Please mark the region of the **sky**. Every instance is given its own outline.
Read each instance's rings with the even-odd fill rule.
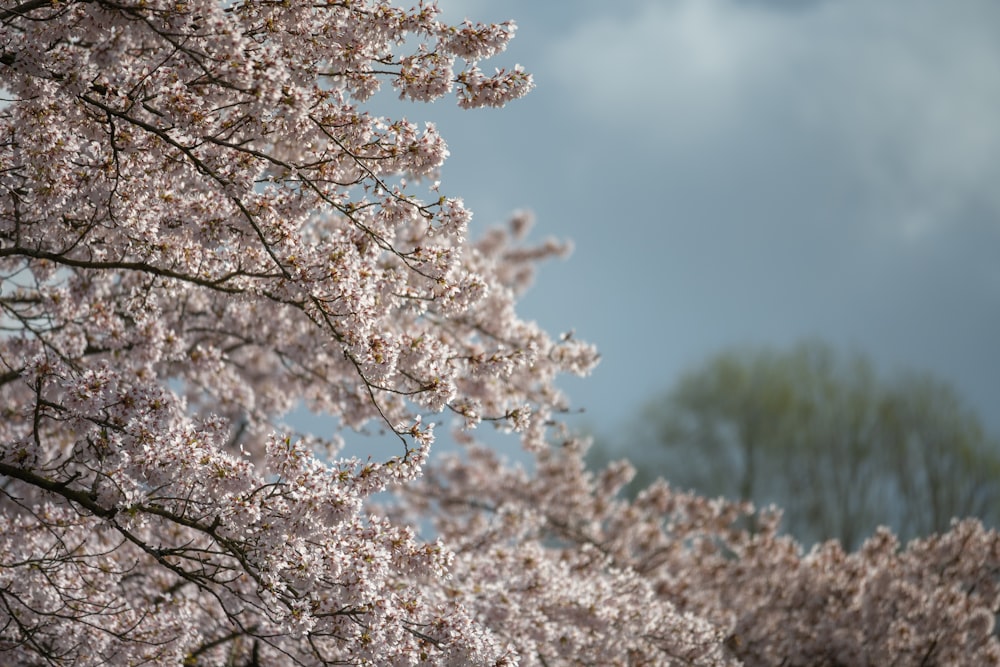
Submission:
[[[866,353],[881,370],[926,369],[952,384],[995,434],[1000,432],[1000,4],[994,0],[577,0],[572,2],[438,0],[447,19],[516,20],[519,30],[509,49],[485,66],[523,65],[535,76],[536,90],[501,110],[460,111],[449,100],[408,110],[410,119],[435,121],[452,153],[442,172],[442,193],[461,196],[474,212],[474,233],[522,208],[536,213],[535,237],[569,238],[576,248],[568,260],[546,264],[520,312],[554,333],[569,330],[600,347],[602,363],[588,379],[562,382],[588,427],[606,434],[626,429],[642,405],[671,386],[680,375],[730,345],[763,344],[784,347],[817,336],[843,350]]]

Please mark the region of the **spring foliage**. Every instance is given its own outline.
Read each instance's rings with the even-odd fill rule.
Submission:
[[[598,360],[593,348],[568,336],[553,337],[516,315],[515,304],[537,261],[561,252],[561,245],[523,246],[526,216],[472,241],[465,236],[470,213],[434,181],[448,151],[434,127],[375,115],[362,106],[381,85],[419,102],[453,94],[462,107],[501,106],[527,93],[533,81],[519,66],[485,74],[478,64],[504,51],[513,23],[444,25],[429,2],[404,11],[384,1],[6,0],[0,3],[0,230],[0,658],[7,665],[267,665],[876,664],[889,654],[900,664],[996,664],[997,537],[971,522],[903,550],[881,533],[853,555],[828,544],[808,554],[767,527],[751,535],[732,527],[748,508],[677,493],[659,483],[630,503],[616,495],[630,471],[623,463],[594,478],[582,467],[583,444],[567,437],[555,420],[567,404],[553,383],[561,372],[585,374]],[[517,433],[538,464],[532,475],[506,465],[476,443],[424,471],[437,413],[451,414],[463,430],[488,422]],[[359,459],[338,455],[342,440],[367,427],[384,429],[398,439],[398,451]],[[342,430],[320,436],[296,434],[278,420],[300,402],[337,420]],[[365,501],[387,489],[398,501],[382,510]],[[434,523],[434,539],[418,539],[412,525]]]
[[[979,419],[948,384],[927,373],[908,371],[884,376],[864,355],[842,353],[815,339],[784,349],[742,347],[723,350],[683,375],[670,390],[653,398],[638,412],[629,433],[615,436],[628,444],[631,459],[640,472],[628,487],[637,491],[661,474],[677,487],[765,504],[775,503],[783,508],[783,528],[806,545],[836,537],[846,548],[855,548],[880,525],[888,525],[906,539],[946,530],[954,516],[976,516],[989,526],[1000,526],[1000,441],[986,433]],[[597,446],[588,455],[606,461],[611,451]]]

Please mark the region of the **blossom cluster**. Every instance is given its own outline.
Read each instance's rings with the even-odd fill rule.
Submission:
[[[462,600],[520,652],[523,665],[701,665],[794,666],[881,665],[1000,665],[1000,642],[995,632],[995,617],[1000,609],[1000,534],[971,519],[956,521],[948,532],[900,544],[886,528],[869,538],[857,552],[847,554],[835,540],[806,550],[791,537],[779,533],[781,512],[675,490],[661,480],[630,501],[619,493],[635,472],[627,462],[614,463],[595,475],[584,464],[585,443],[569,437],[558,447],[538,452],[533,473],[503,462],[492,449],[472,445],[464,456],[451,456],[404,490],[391,515],[433,517],[434,531],[457,551],[450,594]]]

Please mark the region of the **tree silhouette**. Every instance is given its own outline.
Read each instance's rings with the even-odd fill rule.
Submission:
[[[839,355],[827,345],[813,341],[783,352],[767,348],[743,348],[725,351],[684,375],[665,396],[648,402],[627,451],[639,467],[636,489],[660,474],[682,488],[783,507],[785,527],[806,543],[835,537],[851,548],[880,525],[890,525],[907,538],[947,529],[953,517],[975,516],[994,524],[1000,519],[1000,443],[986,436],[979,421],[946,383],[926,373],[906,372],[886,380],[879,378],[869,360],[860,355]],[[599,456],[612,456],[607,448]]]

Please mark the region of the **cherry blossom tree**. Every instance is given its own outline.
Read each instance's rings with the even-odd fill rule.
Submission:
[[[503,464],[489,448],[473,447],[466,458],[452,456],[405,489],[398,512],[434,517],[436,530],[456,549],[453,591],[529,658],[523,664],[733,664],[752,666],[1000,665],[1000,645],[994,632],[994,619],[1000,608],[1000,536],[973,519],[954,523],[948,532],[913,541],[903,548],[887,529],[879,530],[854,553],[846,553],[835,540],[805,550],[793,538],[779,533],[780,511],[677,491],[660,480],[629,501],[620,492],[636,471],[623,461],[594,476],[581,459],[587,445],[569,438],[558,446],[539,453],[534,474]],[[614,627],[610,636],[600,629]]]
[[[515,315],[513,303],[531,261],[561,250],[557,245],[515,250],[510,237],[524,232],[525,218],[473,245],[465,240],[469,215],[459,199],[441,195],[433,180],[448,151],[434,127],[374,115],[359,107],[385,82],[409,100],[432,100],[453,91],[462,107],[500,106],[530,90],[533,81],[519,66],[486,76],[477,63],[504,50],[514,24],[445,26],[430,3],[403,11],[383,2],[45,1],[3,2],[0,50],[6,101],[0,120],[0,262],[4,335],[0,342],[0,472],[3,476],[0,585],[0,648],[20,664],[409,664],[416,661],[491,664],[514,660],[511,650],[460,606],[425,592],[426,581],[443,579],[452,557],[440,542],[417,542],[411,529],[363,514],[365,497],[418,475],[434,435],[423,415],[449,411],[471,425],[490,419],[541,448],[547,423],[564,402],[552,383],[559,371],[586,372],[597,359],[591,346],[552,337]],[[301,438],[275,422],[299,401],[334,417],[349,431],[374,422],[398,437],[399,451],[363,460],[337,458],[340,436]]]
[[[854,556],[831,547],[806,555],[771,531],[747,535],[732,527],[748,509],[677,493],[657,484],[631,504],[617,495],[630,470],[622,463],[593,478],[582,465],[583,445],[557,423],[567,403],[555,384],[561,372],[584,374],[598,361],[594,348],[567,335],[551,336],[517,315],[515,305],[537,262],[565,250],[559,243],[526,246],[527,215],[474,240],[467,239],[468,211],[435,182],[448,150],[433,126],[380,116],[364,107],[382,85],[406,99],[428,102],[453,93],[462,107],[501,106],[527,93],[533,81],[519,66],[485,75],[479,63],[504,51],[515,25],[443,24],[433,3],[402,10],[384,1],[6,0],[0,3],[0,276],[0,663],[23,665],[722,665],[806,662],[821,655],[830,664],[875,664],[891,650],[936,664],[997,662],[991,612],[996,610],[997,537],[972,523],[899,552],[886,534]],[[485,422],[515,433],[535,461],[532,474],[506,464],[470,438],[464,455],[426,467],[434,425],[447,418],[467,432]],[[342,443],[373,427],[393,436],[396,449],[360,458],[342,455]],[[281,422],[300,403],[337,421],[331,433],[298,433]],[[387,489],[396,500],[386,507],[368,501]]]

